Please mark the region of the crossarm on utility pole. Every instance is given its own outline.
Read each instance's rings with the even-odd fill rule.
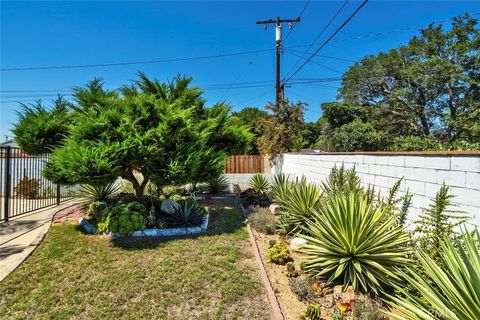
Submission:
[[[265,25],[265,30],[268,24],[275,24],[276,38],[276,96],[275,94],[276,100],[276,105],[278,106],[280,100],[283,96],[282,91],[282,87],[280,81],[280,71],[281,53],[282,31],[282,23],[289,23],[289,28],[291,28],[293,23],[300,22],[300,17],[293,19],[280,19],[280,17],[275,18],[277,19],[273,19],[257,21],[256,24],[261,24]]]

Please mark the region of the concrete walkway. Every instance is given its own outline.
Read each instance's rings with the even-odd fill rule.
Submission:
[[[0,223],[0,281],[2,280],[20,264],[24,259],[30,255],[43,238],[50,226],[53,216],[61,210],[76,204],[76,200],[70,200],[58,206],[54,206],[35,211],[16,218],[12,218],[9,222]]]

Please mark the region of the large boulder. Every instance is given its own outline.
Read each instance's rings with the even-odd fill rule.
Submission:
[[[169,199],[166,199],[162,201],[161,207],[161,211],[167,214],[173,214],[175,211],[176,210],[180,209],[180,204],[177,202],[173,200]]]
[[[304,239],[299,237],[296,237],[292,239],[290,243],[290,246],[293,251],[299,251],[303,245],[307,244],[307,240]]]

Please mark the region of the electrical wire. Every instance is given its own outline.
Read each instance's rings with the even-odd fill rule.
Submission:
[[[335,32],[332,33],[329,38],[326,39],[322,44],[304,63],[300,65],[300,67],[296,69],[296,71],[291,74],[287,79],[283,81],[284,85],[287,82],[301,70],[318,52],[334,37],[337,33],[341,31],[350,20],[367,4],[368,0],[364,0],[360,6],[338,27]]]
[[[312,0],[307,0],[299,15],[298,14],[298,18],[302,19],[301,18],[306,10],[311,1]],[[291,29],[289,29],[289,31],[284,40],[284,42],[285,44],[291,34],[293,30],[293,28]]]
[[[326,69],[330,71],[332,71],[336,73],[343,74],[343,72],[325,65],[319,63],[314,60],[311,60],[310,62],[315,64]],[[290,52],[290,50],[285,50],[285,52],[286,52],[293,55],[300,58],[299,59],[298,61],[300,61],[305,58],[302,56],[293,52]]]
[[[289,69],[284,78],[282,81],[290,74],[301,61],[308,52],[315,44],[320,38],[327,29],[340,13],[349,1],[350,0],[345,0],[342,4],[337,10],[336,12],[328,22],[323,28],[313,41],[312,41],[307,49],[291,68]]]
[[[130,65],[151,64],[171,62],[187,61],[192,60],[201,60],[219,58],[251,54],[256,53],[267,52],[275,49],[263,49],[261,50],[256,50],[246,51],[212,55],[192,57],[178,58],[155,60],[136,61],[128,62],[109,63],[97,64],[88,64],[68,65],[52,66],[30,67],[21,67],[1,68],[0,72],[13,71],[43,70],[56,69],[66,69],[81,68],[104,67],[121,66]]]

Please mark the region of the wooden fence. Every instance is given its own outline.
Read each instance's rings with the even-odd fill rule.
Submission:
[[[225,166],[225,173],[265,173],[265,158],[260,155],[237,155],[235,156],[231,156],[229,157]]]

